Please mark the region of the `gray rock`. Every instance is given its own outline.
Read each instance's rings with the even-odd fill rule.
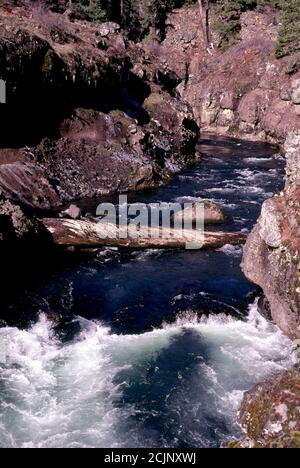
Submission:
[[[138,64],[135,64],[132,70],[132,73],[140,79],[144,79],[146,74],[144,68]]]
[[[234,92],[226,91],[228,92],[224,92],[221,96],[220,103],[220,107],[223,109],[227,109],[234,110],[235,104],[236,99],[233,93]]]
[[[295,185],[300,185],[300,130],[293,132],[289,133],[286,139],[284,147],[287,155],[286,162],[287,160],[286,173],[287,177],[286,182],[286,189],[288,190]]]
[[[109,35],[117,33],[120,29],[120,25],[116,23],[112,22],[105,22],[107,23],[102,23],[99,27],[99,33],[101,36],[102,37],[108,37]]]
[[[204,219],[204,224],[208,225],[223,224],[226,220],[226,218],[219,206],[215,203],[207,200],[203,200],[203,201],[196,204],[192,207],[186,207],[183,211],[177,212],[174,216],[174,221],[179,221],[183,219],[187,221],[198,222],[202,222]],[[197,209],[197,205],[201,207],[203,206],[203,212],[200,208],[199,212]]]
[[[292,82],[291,97],[291,99],[292,103],[296,105],[300,105],[300,79],[297,79]]]
[[[280,224],[280,216],[275,205],[273,200],[270,199],[265,201],[262,207],[261,215],[259,219],[260,231],[260,235],[267,245],[274,248],[278,248],[282,242],[282,236]]]
[[[249,236],[245,246],[242,267],[247,278],[261,287],[270,305],[272,317],[275,322],[287,336],[293,339],[300,338],[300,279],[299,275],[300,263],[300,179],[299,175],[300,163],[300,130],[289,134],[285,144],[287,164],[287,175],[285,191],[264,203],[259,221]]]
[[[63,212],[63,214],[75,220],[80,219],[81,215],[81,210],[77,205],[71,204],[69,208]]]

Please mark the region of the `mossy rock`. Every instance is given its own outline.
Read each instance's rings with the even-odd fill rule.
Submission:
[[[294,369],[277,374],[257,386],[252,390],[246,393],[240,409],[239,417],[239,421],[247,436],[252,442],[252,446],[274,447],[295,447],[299,448],[300,438],[300,367],[298,364]]]

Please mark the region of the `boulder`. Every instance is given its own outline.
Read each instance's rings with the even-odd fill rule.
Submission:
[[[17,161],[15,162],[0,165],[0,189],[6,197],[18,203],[40,209],[48,209],[58,207],[61,202],[51,176],[49,178],[46,173],[45,168],[37,164]]]
[[[151,128],[154,135],[155,145],[167,149],[172,147],[173,154],[170,153],[171,160],[176,164],[176,159],[183,157],[192,151],[199,138],[199,129],[193,117],[190,107],[183,101],[171,96],[166,92],[162,91],[156,86],[152,86],[152,92],[148,98],[144,101],[144,107],[151,119]]]
[[[203,200],[203,202],[196,203],[201,206],[204,205],[204,224],[207,225],[215,225],[222,224],[226,222],[226,217],[220,208],[217,204],[211,201],[207,200]],[[203,221],[202,219],[198,220],[197,215],[196,205],[192,206],[194,207],[189,207],[185,208],[182,212],[177,212],[174,216],[174,221],[179,221],[183,219],[194,222],[198,221],[201,222]]]
[[[199,131],[187,106],[166,93],[158,92],[150,94],[145,103],[145,109],[151,117],[150,123],[142,125],[122,111],[116,110],[105,113],[87,109],[75,109],[73,115],[62,122],[60,130],[61,138],[55,141],[44,141],[36,149],[37,160],[51,179],[56,181],[56,189],[61,201],[105,195],[109,193],[123,192],[155,187],[169,180],[170,176],[195,160],[195,145],[198,139]]]
[[[4,196],[0,194],[0,242],[6,241],[7,242],[11,242],[19,240],[31,240],[40,235],[43,229],[37,220],[33,217],[27,215],[21,207],[7,200]]]
[[[114,22],[104,22],[106,23],[101,23],[99,26],[98,31],[101,37],[107,37],[111,35],[115,34],[120,31],[120,25]]]
[[[300,79],[297,79],[292,81],[291,92],[291,99],[292,103],[296,105],[300,105]]]
[[[81,215],[81,210],[77,205],[71,204],[68,209],[62,212],[62,216],[63,215],[75,220],[78,219],[80,219]]]
[[[280,210],[278,210],[278,206],[276,203],[276,199],[270,199],[265,201],[262,207],[261,214],[258,222],[260,227],[260,236],[265,242],[269,246],[273,248],[277,248],[281,246],[282,240],[281,221]]]
[[[238,107],[238,112],[240,120],[251,124],[256,125],[259,119],[261,114],[266,106],[267,102],[267,93],[263,90],[258,89],[254,89],[248,93],[242,98]]]
[[[245,433],[245,438],[240,441],[233,441],[226,444],[227,447],[234,448],[300,448],[300,366],[298,365],[292,370],[282,372],[273,376],[261,383],[245,394],[239,413],[239,422]]]

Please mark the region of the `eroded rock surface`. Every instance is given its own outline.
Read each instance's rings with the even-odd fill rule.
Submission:
[[[241,441],[228,443],[226,447],[235,448],[300,448],[300,368],[298,365],[294,370],[286,371],[276,375],[259,384],[250,391],[246,393],[239,413],[239,422],[247,436]]]
[[[299,99],[299,85],[300,73],[288,74],[288,58],[277,60],[275,54],[279,20],[274,10],[250,11],[243,13],[241,18],[242,26],[239,41],[224,52],[218,50],[218,36],[214,32],[212,40],[214,46],[208,53],[203,43],[199,26],[197,6],[174,11],[168,17],[166,39],[159,45],[154,46],[146,40],[144,46],[150,57],[154,55],[161,64],[160,70],[170,77],[170,69],[182,80],[175,90],[191,105],[198,124],[202,129],[223,134],[255,140],[278,142],[283,143],[288,132],[299,127],[300,110]],[[213,24],[214,9],[212,7],[211,15]]]
[[[0,188],[6,198],[20,205],[41,210],[55,209],[75,199],[86,198],[153,187],[166,183],[174,173],[195,161],[195,145],[199,137],[199,130],[189,106],[181,99],[165,90],[163,84],[153,80],[153,76],[141,75],[138,62],[133,61],[126,41],[120,33],[120,27],[114,23],[104,23],[100,25],[79,21],[70,22],[68,16],[62,15],[36,8],[13,7],[9,9],[0,9],[0,44],[1,78],[7,82],[7,104],[0,106],[1,133],[0,140]],[[154,66],[150,61],[147,65],[150,71]]]
[[[291,338],[300,338],[300,266],[299,261],[300,251],[300,137],[300,131],[289,134],[285,145],[287,161],[287,175],[285,191],[264,203],[261,214],[257,224],[249,237],[244,250],[243,269],[248,279],[261,286],[269,302],[273,319],[283,331]]]
[[[44,234],[44,230],[42,226],[35,217],[31,216],[24,212],[21,207],[9,201],[0,193],[0,242],[3,241],[12,242],[29,240],[35,237],[40,236],[40,237]]]
[[[186,222],[197,222],[195,221],[203,222],[203,220],[205,225],[218,225],[222,224],[226,222],[226,217],[218,204],[209,200],[203,200],[203,202],[198,202],[198,204],[192,207],[188,207],[181,211],[177,212],[174,216],[174,220],[181,222],[183,218]],[[197,205],[201,208],[203,205],[203,211],[200,209],[198,213]]]

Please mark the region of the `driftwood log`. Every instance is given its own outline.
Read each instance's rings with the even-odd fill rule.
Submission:
[[[63,246],[94,247],[101,247],[105,246],[116,247],[139,248],[172,249],[201,248],[197,243],[194,230],[183,230],[155,228],[142,227],[138,237],[134,237],[137,228],[128,226],[129,235],[122,239],[122,232],[113,225],[108,223],[100,224],[92,221],[84,220],[54,219],[47,218],[40,220],[51,235],[54,243]],[[221,247],[226,244],[243,244],[246,240],[247,235],[244,233],[218,232],[211,232],[205,231],[204,236],[203,248],[216,248]],[[170,231],[172,235],[168,235]]]

